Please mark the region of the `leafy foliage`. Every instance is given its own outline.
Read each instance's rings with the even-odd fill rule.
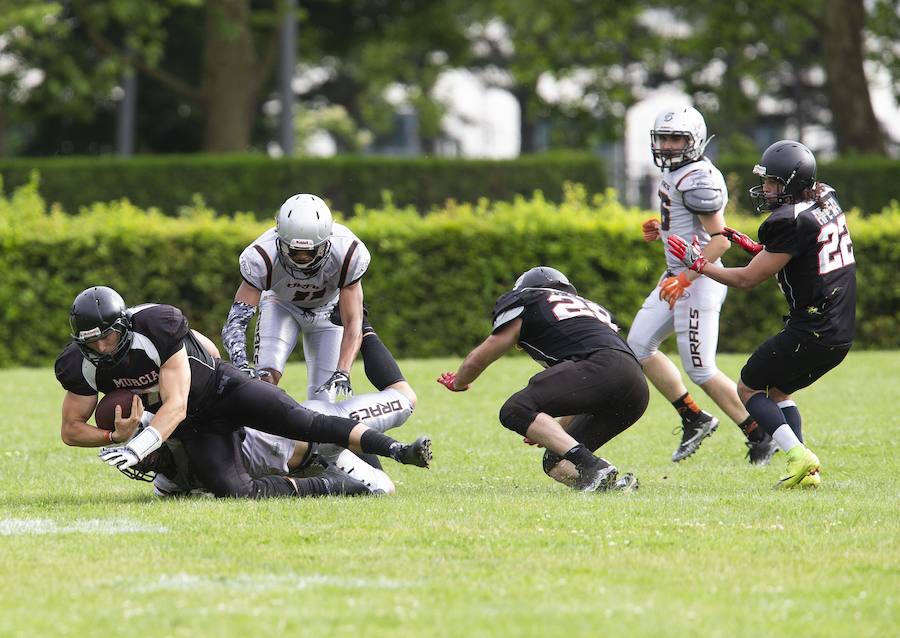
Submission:
[[[664,268],[660,244],[644,244],[639,228],[648,213],[622,207],[610,192],[589,199],[583,187],[571,186],[559,206],[546,200],[540,192],[511,202],[448,203],[446,207],[424,216],[413,208],[386,204],[377,210],[359,207],[350,225],[374,255],[363,284],[373,323],[387,344],[400,356],[428,356],[465,353],[489,332],[489,313],[496,298],[510,287],[518,274],[534,265],[547,264],[564,270],[582,293],[608,307],[625,330]],[[67,312],[72,299],[82,288],[100,283],[116,287],[129,303],[162,302],[180,306],[197,329],[216,339],[238,283],[237,255],[269,225],[246,214],[219,218],[200,201],[182,209],[180,218],[165,216],[156,209],[142,210],[126,201],[94,204],[71,216],[54,207],[48,211],[33,182],[0,201],[0,267],[6,275],[0,285],[0,304],[5,309],[0,326],[0,365],[46,363],[67,340]],[[900,317],[900,287],[894,275],[900,265],[900,210],[896,204],[882,214],[865,220],[853,214],[850,221],[859,268],[858,347],[896,348],[899,344],[896,326]],[[780,327],[785,303],[774,285],[767,284],[748,292],[732,291],[722,313],[720,347],[724,351],[748,351]],[[754,236],[757,220],[733,216],[728,223]],[[732,265],[745,259],[735,248],[725,256]]]

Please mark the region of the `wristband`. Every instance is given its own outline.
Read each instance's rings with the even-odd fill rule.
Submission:
[[[114,430],[108,430],[107,433],[107,438],[109,443],[116,443],[113,438],[113,436]]]

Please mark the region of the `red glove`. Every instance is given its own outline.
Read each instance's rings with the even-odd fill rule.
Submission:
[[[736,230],[729,227],[725,227],[722,234],[730,241],[738,245],[748,253],[752,255],[755,255],[762,251],[764,247],[760,244],[754,241],[748,236]]]
[[[452,372],[443,372],[437,380],[437,382],[444,386],[449,390],[455,392],[461,392],[469,389],[469,384],[462,388],[455,387],[456,373]]]
[[[694,243],[688,244],[684,239],[677,235],[668,235],[668,248],[669,252],[683,263],[686,267],[699,273],[708,265],[708,260],[703,256],[699,246],[695,239]]]
[[[642,223],[642,229],[644,241],[649,242],[656,241],[660,236],[660,221],[656,218],[651,218]]]
[[[675,304],[684,294],[684,290],[690,286],[691,282],[687,277],[686,272],[682,272],[675,276],[671,276],[664,279],[660,286],[659,298],[664,301],[668,302],[670,310],[674,309]]]

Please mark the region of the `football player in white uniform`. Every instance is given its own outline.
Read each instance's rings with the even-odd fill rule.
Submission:
[[[688,375],[741,429],[747,437],[748,455],[751,464],[766,464],[776,449],[774,442],[759,428],[738,397],[735,383],[716,368],[716,355],[720,310],[726,295],[726,286],[689,270],[679,260],[665,252],[667,269],[636,315],[628,336],[628,344],[637,356],[651,382],[675,407],[682,419],[682,440],[671,458],[676,463],[695,453],[703,440],[718,427],[718,419],[700,409],[691,397],[676,366],[659,348],[660,344],[674,333],[683,366]],[[644,240],[666,242],[670,233],[695,239],[709,263],[721,264],[720,257],[729,247],[723,212],[728,198],[726,183],[721,173],[703,153],[709,141],[704,117],[693,107],[665,108],[656,118],[651,133],[651,146],[655,164],[663,170],[659,190],[661,219],[651,218],[643,224]]]
[[[265,232],[243,251],[240,257],[241,282],[222,332],[223,342],[232,362],[237,366],[277,385],[287,360],[301,333],[308,372],[307,398],[334,400],[351,396],[350,369],[361,347],[372,349],[369,359],[387,381],[381,385],[369,374],[375,385],[381,389],[401,376],[392,356],[364,319],[362,280],[370,262],[370,255],[364,244],[345,226],[334,223],[329,209],[323,200],[313,194],[297,194],[287,199],[276,216],[276,225]],[[250,366],[246,351],[246,329],[258,306],[260,311],[255,334],[255,370]]]

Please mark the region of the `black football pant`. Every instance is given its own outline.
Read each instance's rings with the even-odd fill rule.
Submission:
[[[275,476],[252,479],[245,469],[240,452],[240,431],[244,426],[296,440],[310,442],[331,443],[348,448],[350,431],[358,424],[355,420],[316,413],[305,408],[277,386],[251,378],[230,363],[220,362],[216,379],[216,396],[197,414],[192,416],[177,428],[176,435],[182,441],[189,458],[192,471],[205,487],[218,497],[241,497],[260,498],[295,495],[295,490],[287,479]]]
[[[201,432],[181,441],[188,457],[191,470],[202,485],[217,497],[252,498],[265,498],[291,496],[295,495],[294,487],[287,478],[279,476],[267,476],[256,479],[251,478],[244,465],[241,455],[241,430],[219,432]]]
[[[566,428],[570,435],[592,451],[597,449],[636,422],[646,410],[649,400],[649,389],[641,366],[633,356],[617,350],[605,349],[593,353],[584,359],[576,361],[564,361],[533,376],[526,387],[509,398],[500,411],[500,420],[504,426],[524,436],[527,429],[540,411],[554,417],[577,415]]]

